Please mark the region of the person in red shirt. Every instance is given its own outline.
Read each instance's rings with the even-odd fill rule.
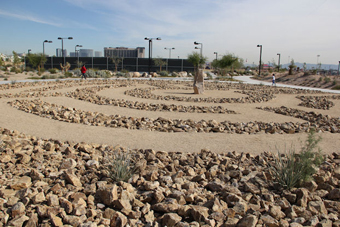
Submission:
[[[86,74],[85,74],[87,70],[85,66],[84,64],[81,69],[82,77],[80,77],[86,79]]]

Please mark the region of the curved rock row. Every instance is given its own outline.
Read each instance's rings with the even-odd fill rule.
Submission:
[[[280,88],[264,88],[264,86],[252,86],[240,84],[232,83],[228,83],[223,86],[219,86],[215,83],[205,83],[205,89],[210,90],[219,90],[240,89],[235,92],[247,95],[249,97],[235,98],[213,98],[209,97],[205,98],[181,97],[170,95],[165,96],[152,94],[152,91],[159,89],[172,89],[168,86],[163,86],[156,83],[149,84],[156,87],[152,88],[137,88],[130,90],[126,91],[124,94],[134,97],[149,99],[172,101],[195,102],[218,103],[258,103],[267,102],[275,98],[275,94],[311,94],[322,93],[318,91],[306,90],[302,89]]]
[[[231,114],[236,114],[236,112],[232,110],[229,110],[221,106],[200,106],[192,105],[188,106],[171,104],[166,104],[144,103],[142,102],[125,100],[109,98],[97,95],[96,93],[104,89],[109,89],[113,86],[104,86],[106,87],[101,86],[101,87],[97,86],[97,87],[78,89],[74,92],[70,92],[65,96],[72,98],[80,100],[85,101],[99,105],[110,105],[134,109],[150,111],[160,111],[164,112],[165,111],[171,112],[204,113]]]
[[[122,128],[142,130],[147,130],[163,132],[204,132],[209,133],[213,132],[228,133],[232,133],[245,134],[243,133],[253,134],[261,132],[272,133],[289,133],[308,132],[311,127],[310,122],[296,123],[289,122],[285,123],[269,123],[253,121],[255,122],[239,122],[233,123],[228,121],[220,122],[213,120],[206,121],[204,120],[199,121],[175,119],[167,119],[160,117],[156,119],[143,118],[136,118],[117,115],[105,115],[101,113],[77,110],[75,109],[48,103],[40,100],[17,100],[8,103],[10,105],[20,110],[40,116],[56,120],[73,123],[77,123],[96,126],[102,126],[115,128],[119,127]]]
[[[308,112],[301,110],[290,108],[284,107],[286,106],[282,106],[280,107],[257,107],[257,109],[265,110],[266,111],[293,117],[305,120],[309,122],[310,122],[310,127],[314,128],[318,131],[328,131],[334,133],[339,133],[340,131],[340,118],[338,117],[335,118],[328,115],[326,115],[318,114],[312,111],[313,112]]]
[[[340,95],[330,95],[328,96],[299,96],[295,97],[303,101],[298,105],[311,108],[328,110],[335,105],[334,104],[334,103],[328,99],[340,100]]]
[[[88,226],[94,227],[117,226],[174,226],[178,227],[193,226],[304,226],[340,226],[340,191],[338,183],[340,179],[340,152],[325,156],[325,161],[318,169],[312,180],[301,187],[290,190],[283,190],[277,187],[271,178],[267,166],[273,164],[274,154],[267,152],[257,155],[231,152],[224,154],[217,154],[207,150],[192,154],[188,153],[147,150],[129,150],[119,146],[115,147],[104,145],[66,142],[57,140],[45,140],[0,128],[0,186],[0,221],[5,226]],[[117,154],[124,154],[135,165],[136,171],[128,182],[112,182],[108,168]]]

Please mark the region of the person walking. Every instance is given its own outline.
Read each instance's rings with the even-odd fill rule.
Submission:
[[[82,76],[80,77],[86,79],[86,72],[87,70],[84,64],[81,69]]]
[[[275,74],[273,74],[272,77],[272,86],[275,85],[276,86],[275,78]]]

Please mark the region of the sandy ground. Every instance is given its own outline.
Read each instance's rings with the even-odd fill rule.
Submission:
[[[254,154],[258,154],[264,151],[276,151],[276,146],[282,151],[293,144],[298,148],[306,139],[307,133],[293,134],[269,134],[261,133],[253,135],[243,134],[211,133],[170,133],[140,130],[117,129],[113,128],[89,126],[56,121],[23,112],[9,106],[7,102],[11,100],[2,98],[0,102],[0,127],[14,130],[46,139],[56,139],[67,141],[119,145],[133,149],[150,149],[166,151],[198,152],[204,148],[217,152],[248,152]],[[302,120],[255,109],[259,106],[285,106],[309,111],[313,111],[332,116],[340,116],[340,101],[334,101],[335,106],[328,111],[311,109],[298,106],[299,100],[293,95],[280,95],[275,99],[267,103],[245,104],[222,104],[226,108],[235,111],[239,114],[213,114],[146,111],[110,106],[101,106],[65,97],[49,97],[40,99],[48,102],[87,111],[94,111],[109,115],[119,114],[123,116],[156,118],[161,117],[175,119],[211,120],[238,122],[260,121],[269,122],[297,122]],[[323,138],[319,145],[325,153],[339,152],[340,142],[340,134],[324,133],[318,133]],[[103,90],[97,94],[107,97],[151,103],[160,103],[165,101],[136,98],[124,95],[124,91],[133,88],[119,88]],[[231,91],[206,91],[201,97],[239,97],[243,95]],[[194,96],[189,90],[161,90],[154,93],[160,95]],[[209,106],[214,105],[209,103],[199,103],[171,102],[182,105],[198,105]],[[28,87],[21,89],[15,89],[0,91],[0,94],[9,92],[14,93],[29,89]],[[17,81],[26,79],[26,75],[17,75],[8,79]],[[74,91],[77,87],[54,90],[60,92]],[[147,85],[137,85],[142,87]]]

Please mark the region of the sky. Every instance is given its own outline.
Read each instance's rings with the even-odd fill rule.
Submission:
[[[50,40],[54,43],[45,43],[45,54],[55,55],[57,48],[61,48],[61,41],[57,37],[73,37],[73,40],[63,40],[64,48],[69,53],[74,51],[76,45],[83,45],[82,49],[90,49],[103,52],[104,47],[145,47],[145,57],[148,57],[149,44],[145,37],[162,39],[152,41],[152,57],[168,58],[170,53],[166,48],[176,48],[171,51],[171,58],[186,58],[190,53],[202,51],[195,49],[194,41],[203,44],[196,47],[202,47],[203,55],[207,57],[210,61],[216,58],[215,51],[219,59],[226,54],[233,54],[239,58],[243,58],[245,63],[258,65],[260,55],[260,48],[256,45],[262,45],[262,63],[278,62],[277,52],[281,54],[280,64],[286,64],[294,58],[295,62],[315,64],[317,63],[337,65],[340,60],[340,0],[0,0],[0,53],[10,55],[14,50],[18,53],[27,52],[30,48],[32,53],[43,53],[43,40]]]

